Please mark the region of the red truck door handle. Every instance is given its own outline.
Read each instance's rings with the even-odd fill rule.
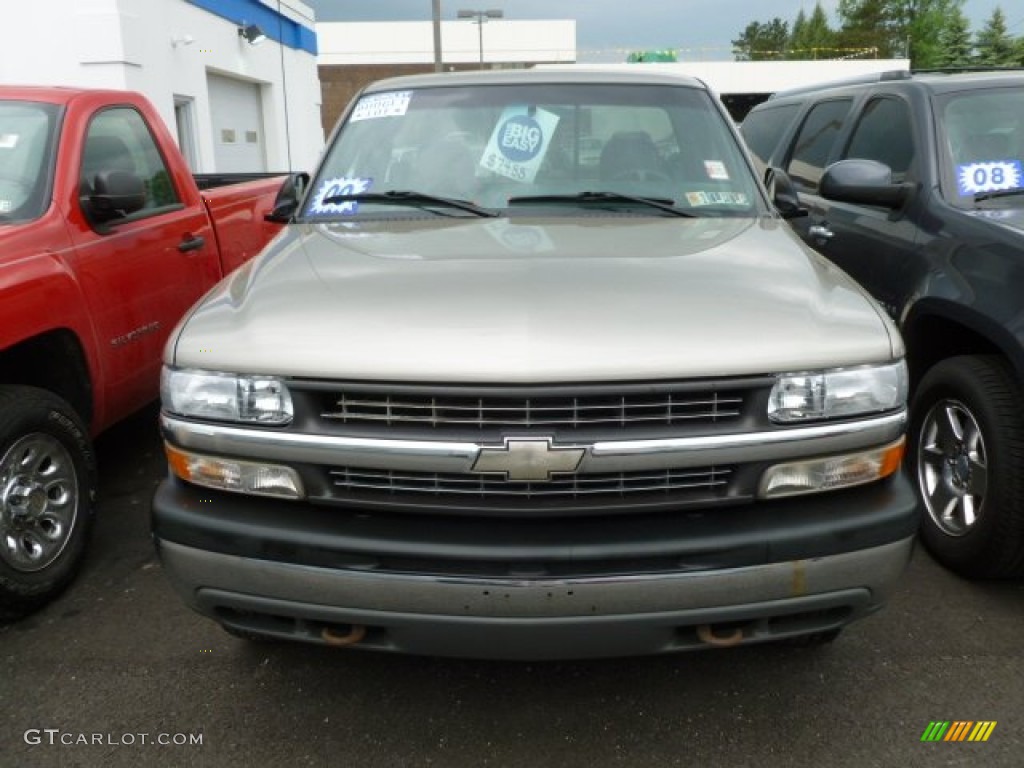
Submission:
[[[201,236],[194,236],[187,233],[177,247],[180,252],[186,252],[198,250],[204,247],[205,243],[205,239]]]

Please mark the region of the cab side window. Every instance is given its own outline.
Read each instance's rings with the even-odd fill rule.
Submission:
[[[768,165],[772,158],[772,153],[798,110],[799,104],[794,103],[775,107],[766,107],[750,113],[742,123],[740,131],[749,149],[762,168]]]
[[[914,142],[909,107],[902,99],[882,97],[871,100],[866,106],[856,126],[846,151],[842,157],[876,160],[892,168],[894,182],[904,181],[914,159]]]
[[[808,113],[798,134],[790,161],[786,170],[795,183],[809,192],[816,193],[825,166],[832,153],[833,146],[851,106],[851,99],[840,99],[821,102],[813,107]]]
[[[80,174],[80,195],[88,195],[94,187],[96,174],[105,171],[124,171],[134,174],[142,180],[145,192],[145,203],[142,214],[178,204],[180,200],[171,180],[171,176],[145,121],[137,111],[131,108],[121,107],[101,111],[92,119],[86,136]]]

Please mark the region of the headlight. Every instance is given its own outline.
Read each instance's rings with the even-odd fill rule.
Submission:
[[[773,422],[786,423],[852,417],[898,409],[906,404],[908,388],[908,377],[905,362],[901,360],[892,364],[815,372],[785,374],[778,377],[770,395],[767,415]]]
[[[292,422],[293,412],[291,397],[283,381],[270,377],[227,374],[169,368],[164,366],[161,377],[161,396],[163,408],[167,411],[182,416],[220,421],[249,422],[272,425],[283,425]]]

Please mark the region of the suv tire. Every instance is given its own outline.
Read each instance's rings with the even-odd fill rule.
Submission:
[[[1016,469],[1024,464],[1024,420],[1021,415],[1021,393],[1010,366],[999,356],[959,356],[944,360],[928,371],[918,387],[912,404],[909,459],[911,474],[923,503],[921,540],[935,558],[954,571],[969,577],[998,578],[1018,575],[1024,565],[1024,477]]]

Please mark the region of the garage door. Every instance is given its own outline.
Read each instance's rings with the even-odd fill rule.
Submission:
[[[208,90],[210,101],[213,129],[215,171],[220,173],[243,172],[258,172],[266,170],[261,101],[261,93],[259,85],[219,75],[208,74]]]

